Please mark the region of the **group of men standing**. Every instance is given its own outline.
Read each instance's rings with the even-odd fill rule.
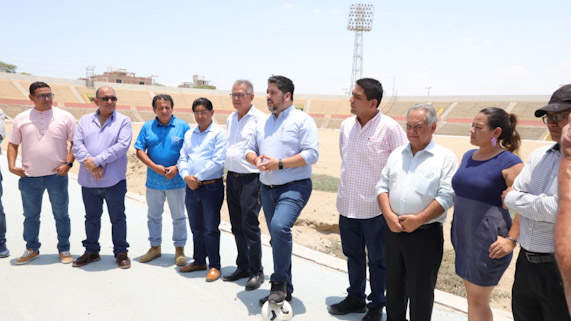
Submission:
[[[311,166],[317,162],[319,154],[317,128],[311,117],[293,107],[294,84],[283,75],[268,78],[267,103],[271,115],[266,115],[252,105],[253,85],[245,79],[234,82],[230,96],[236,110],[226,119],[227,134],[212,121],[214,111],[211,102],[201,97],[192,105],[197,124],[195,129],[173,115],[174,102],[169,95],[156,95],[151,103],[157,118],[144,124],[135,144],[137,156],[148,168],[146,185],[150,250],[139,259],[142,263],[161,257],[162,207],[167,199],[173,221],[173,241],[176,249],[175,262],[182,272],[207,270],[206,257],[210,264],[206,282],[220,278],[219,230],[220,212],[224,196],[222,178],[224,166],[227,170],[226,198],[238,252],[235,272],[221,277],[227,282],[247,278],[246,290],[258,289],[264,280],[258,214],[263,207],[271,239],[274,266],[270,294],[260,300],[260,304],[292,299],[293,287],[291,268],[292,244],[291,228],[307,203],[312,190]],[[340,315],[352,312],[367,312],[363,320],[381,320],[383,307],[387,307],[388,320],[404,320],[409,300],[411,320],[430,320],[434,298],[434,288],[443,253],[442,223],[454,201],[451,179],[458,165],[454,154],[433,141],[438,116],[433,106],[425,104],[413,105],[406,115],[406,133],[399,124],[378,110],[383,94],[382,85],[376,79],[364,78],[357,81],[350,100],[352,116],[341,124],[339,145],[342,162],[337,204],[343,253],[347,256],[349,286],[346,299],[327,308],[331,314]],[[9,170],[18,176],[24,211],[24,236],[26,251],[15,263],[24,264],[39,256],[39,231],[42,194],[47,189],[56,223],[60,262],[81,266],[100,260],[99,230],[104,200],[107,204],[111,221],[115,257],[120,268],[131,267],[127,252],[125,207],[127,151],[132,137],[130,119],[116,111],[117,96],[111,87],[100,87],[93,102],[99,107],[94,113],[83,116],[76,127],[72,115],[52,105],[54,96],[48,84],[37,82],[30,85],[30,98],[36,107],[15,117],[8,149]],[[518,240],[522,245],[514,287],[514,314],[517,320],[525,320],[538,311],[554,311],[553,304],[565,304],[554,258],[553,224],[557,214],[557,173],[559,162],[559,144],[533,153],[522,173],[503,196],[504,204],[522,215],[522,230]],[[85,253],[74,261],[69,251],[70,222],[68,213],[67,174],[75,159],[81,164],[79,177],[85,209]],[[568,84],[556,92],[548,105],[537,110],[535,116],[544,118],[554,140],[558,141],[563,126],[567,125],[571,103],[571,88]],[[193,236],[194,261],[189,265],[183,251],[187,238],[185,203]],[[369,268],[371,292],[366,303],[367,260]],[[16,154],[22,145],[22,167],[16,167]],[[545,293],[533,280],[549,286]]]

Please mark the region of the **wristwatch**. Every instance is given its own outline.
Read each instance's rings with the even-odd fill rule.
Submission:
[[[282,159],[279,159],[278,167],[280,170],[284,168],[283,166],[283,162]]]
[[[507,238],[508,239],[515,243],[517,243],[517,240],[513,238],[513,237],[508,235]]]
[[[72,166],[73,168],[73,163],[71,162],[66,162],[65,164],[71,168]]]

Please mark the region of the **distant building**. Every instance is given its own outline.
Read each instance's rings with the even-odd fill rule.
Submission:
[[[136,77],[135,73],[129,72],[125,69],[117,69],[110,67],[101,75],[97,75],[91,76],[91,80],[100,82],[121,83],[125,84],[146,85],[152,85],[153,81],[152,77]]]
[[[216,87],[210,84],[210,80],[206,80],[204,75],[193,75],[193,82],[184,82],[180,85],[177,87],[182,88],[197,88],[212,89],[216,89]]]

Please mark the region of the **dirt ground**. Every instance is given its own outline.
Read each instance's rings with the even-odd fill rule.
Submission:
[[[336,193],[318,191],[314,190],[307,205],[293,228],[294,242],[301,245],[334,255],[342,257],[338,225],[338,213],[335,206],[336,202]],[[323,174],[338,177],[340,176],[340,159],[338,145],[339,130],[319,129],[320,153],[319,161],[313,167],[313,174]],[[129,152],[128,174],[127,182],[129,191],[143,195],[145,190],[146,168],[136,157],[133,147]],[[511,311],[511,289],[515,268],[516,250],[512,263],[502,278],[496,290],[499,295],[494,295],[492,301],[492,307]],[[465,151],[472,148],[467,137],[435,136],[436,142],[452,150],[460,160]],[[532,150],[550,143],[548,142],[524,141],[519,155],[525,161]],[[449,236],[450,232],[450,222],[452,218],[452,209],[448,214],[448,220],[444,227],[445,235],[445,249],[451,249],[452,247]],[[138,123],[133,123],[133,144],[142,125]],[[223,220],[229,221],[227,206],[224,204],[221,215]],[[266,224],[262,213],[260,217],[262,231],[268,235]],[[12,122],[7,122],[7,131],[10,132]],[[2,149],[6,151],[7,139],[2,144]],[[77,172],[79,166],[74,166],[72,171]]]

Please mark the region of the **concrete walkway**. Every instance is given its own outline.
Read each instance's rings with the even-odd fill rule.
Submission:
[[[55,225],[47,195],[44,195],[40,240],[42,244],[39,257],[26,265],[16,266],[15,261],[25,251],[25,244],[22,238],[22,205],[16,176],[8,172],[5,155],[1,155],[0,162],[3,177],[4,195],[2,199],[7,217],[7,244],[11,252],[11,257],[0,260],[0,321],[38,320],[261,320],[258,299],[268,294],[270,284],[266,281],[260,289],[252,291],[244,291],[245,279],[234,282],[205,282],[206,271],[180,274],[174,264],[174,247],[171,242],[172,231],[170,215],[166,215],[163,224],[163,256],[146,264],[138,263],[138,257],[144,254],[149,248],[146,220],[146,204],[141,196],[129,194],[126,201],[128,229],[129,255],[132,260],[132,267],[126,271],[118,269],[113,257],[109,218],[107,212],[103,214],[100,244],[102,260],[81,268],[60,264],[56,247]],[[328,315],[326,306],[345,298],[347,285],[346,261],[295,245],[293,262],[294,292],[292,304],[295,320],[360,320],[364,314],[352,314],[336,317]],[[71,245],[72,256],[77,257],[84,252],[81,241],[85,238],[84,225],[84,211],[80,188],[74,176],[69,181],[70,204],[69,209],[72,224]],[[465,299],[438,292],[432,320],[468,320],[465,311]],[[229,224],[223,222],[221,241],[222,275],[233,271],[236,251]],[[263,250],[263,261],[267,281],[272,271],[271,250],[265,235]],[[495,320],[510,320],[511,316],[507,313],[495,310]],[[187,257],[192,258],[192,245],[190,239],[186,248]]]

